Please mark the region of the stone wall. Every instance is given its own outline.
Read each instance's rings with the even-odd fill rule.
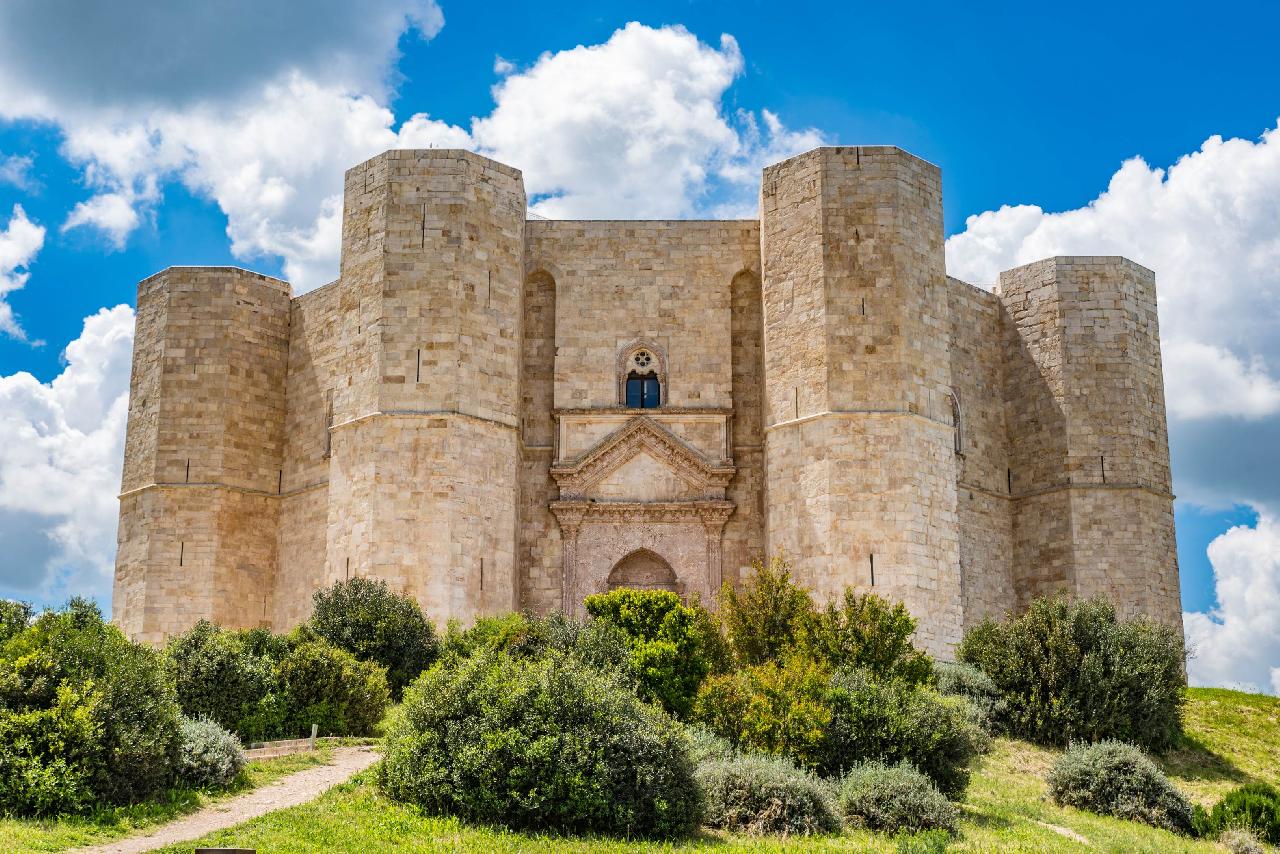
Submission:
[[[232,626],[292,627],[308,617],[314,590],[352,576],[371,575],[416,598],[436,623],[514,609],[576,613],[582,596],[605,588],[618,566],[668,567],[680,592],[709,600],[722,579],[737,584],[758,556],[784,554],[819,600],[839,596],[846,586],[903,601],[920,619],[920,640],[945,657],[965,627],[1055,591],[1112,596],[1124,610],[1181,621],[1153,274],[1118,258],[1053,258],[1004,273],[994,294],[944,276],[939,171],[895,147],[820,148],[764,170],[760,221],[527,221],[520,172],[465,151],[387,151],[346,173],[340,280],[291,301],[287,283],[232,268],[171,268],[140,284],[115,588],[116,618],[132,636],[156,642],[204,617]],[[663,395],[660,409],[629,409],[621,392],[636,348],[651,352]]]
[[[919,637],[930,650],[944,654],[959,639],[962,617],[956,501],[956,464],[950,424],[949,314],[942,251],[940,175],[937,168],[893,147],[822,148],[765,169],[761,205],[767,422],[766,455],[769,550],[793,558],[797,577],[821,600],[839,596],[845,587],[871,588],[886,596],[903,602],[922,619]]]
[[[951,388],[959,423],[953,425],[957,470],[957,517],[960,535],[960,568],[966,628],[989,616],[997,619],[1017,606],[1012,574],[1013,555],[1012,508],[1008,486],[1009,452],[1004,399],[1005,376],[1002,340],[1005,314],[998,298],[985,290],[949,277],[950,341]]]
[[[521,358],[519,343],[523,295],[525,199],[519,172],[466,151],[390,151],[347,172],[341,286],[358,296],[367,324],[360,336],[358,367],[373,366],[336,395],[331,443],[327,552],[344,573],[374,575],[416,598],[436,622],[510,610],[518,605],[515,558]]]
[[[256,626],[270,618],[270,598],[275,584],[278,499],[281,483],[290,292],[287,283],[238,269],[183,267],[166,270],[140,283],[129,426],[127,431],[116,576],[122,626],[131,636],[156,642],[204,617],[235,627]]]
[[[1061,591],[1082,597],[1103,594],[1116,601],[1123,611],[1148,613],[1177,626],[1181,623],[1154,281],[1152,272],[1126,259],[1111,257],[1057,257],[1002,273],[997,292],[1010,317],[1005,348],[1010,377],[1006,394],[1010,416],[1012,484],[1015,497],[1014,564],[1021,606],[1032,596]]]

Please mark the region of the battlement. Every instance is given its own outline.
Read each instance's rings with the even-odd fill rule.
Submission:
[[[824,599],[850,586],[905,602],[920,620],[922,642],[946,656],[965,626],[1049,592],[1110,595],[1125,609],[1180,620],[1154,273],[1124,258],[1052,257],[1005,272],[991,292],[945,276],[940,169],[894,146],[830,146],[803,153],[764,169],[758,221],[529,221],[521,172],[467,150],[389,150],[345,172],[340,279],[296,298],[287,282],[232,267],[172,267],[140,282],[116,578],[115,618],[131,635],[157,641],[201,618],[286,629],[308,616],[312,590],[355,574],[377,577],[417,598],[437,622],[519,609],[576,613],[584,596],[616,586],[660,587],[709,601],[722,580],[735,584],[764,553],[788,555],[799,579]]]

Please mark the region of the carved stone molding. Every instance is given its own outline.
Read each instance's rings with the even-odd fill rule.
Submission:
[[[550,471],[559,486],[561,498],[567,500],[586,498],[591,489],[643,450],[649,453],[673,470],[694,491],[708,499],[723,499],[726,489],[736,470],[733,465],[725,462],[711,463],[700,453],[653,419],[646,416],[637,416],[620,429],[609,435],[573,461],[553,465]]]
[[[563,545],[563,611],[568,616],[578,616],[582,600],[591,593],[602,592],[601,581],[607,577],[615,559],[623,557],[618,550],[619,543],[647,529],[645,536],[656,536],[683,556],[683,573],[677,572],[681,590],[706,596],[710,602],[722,584],[723,547],[722,542],[724,526],[734,511],[733,503],[724,499],[660,502],[601,501],[577,499],[551,502],[550,507],[561,528]],[[669,533],[653,535],[655,526]],[[595,555],[582,564],[582,554]]]

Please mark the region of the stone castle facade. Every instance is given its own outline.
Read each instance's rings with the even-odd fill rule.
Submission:
[[[288,628],[307,618],[313,590],[351,576],[374,576],[415,597],[438,623],[517,609],[578,613],[584,596],[616,586],[661,587],[706,600],[765,554],[789,556],[799,580],[822,599],[851,586],[905,602],[920,621],[919,639],[944,655],[967,626],[1051,592],[1110,596],[1124,610],[1181,622],[1154,274],[1121,257],[1054,257],[1003,273],[992,292],[946,276],[939,169],[895,147],[826,147],[764,169],[758,221],[547,221],[528,218],[520,172],[463,150],[388,151],[346,173],[340,279],[296,298],[286,282],[234,268],[172,267],[140,283],[114,597],[115,619],[133,637],[156,642],[204,617],[228,626]]]

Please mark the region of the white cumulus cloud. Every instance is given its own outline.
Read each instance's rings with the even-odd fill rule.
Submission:
[[[495,109],[473,123],[472,134],[480,151],[523,170],[535,213],[550,217],[595,218],[675,218],[710,212],[718,204],[741,202],[754,211],[760,171],[767,159],[780,159],[823,142],[818,131],[789,132],[775,115],[766,112],[763,132],[750,112],[726,114],[722,102],[726,91],[743,70],[743,56],[733,36],[723,35],[717,48],[703,43],[681,26],[654,28],[632,22],[616,32],[604,43],[545,54],[524,72],[510,74],[494,87]]]
[[[94,227],[116,248],[156,212],[167,181],[177,180],[218,205],[227,217],[233,253],[248,265],[267,257],[282,258],[285,275],[301,293],[336,276],[339,250],[342,174],[346,169],[389,147],[466,147],[522,169],[537,213],[560,217],[676,217],[753,214],[760,167],[823,142],[817,130],[789,131],[774,113],[725,112],[723,96],[743,70],[743,57],[733,37],[723,35],[717,48],[703,43],[682,27],[624,26],[604,43],[545,54],[523,71],[500,57],[495,63],[494,109],[463,128],[418,112],[401,121],[387,106],[391,87],[385,85],[402,31],[413,26],[428,37],[443,24],[438,8],[421,0],[381,0],[376,27],[351,25],[350,41],[341,41],[340,26],[352,16],[345,12],[314,33],[323,44],[345,44],[332,62],[316,54],[300,32],[274,45],[270,59],[238,47],[227,57],[201,49],[191,58],[201,75],[181,73],[163,83],[109,70],[119,45],[82,45],[91,54],[54,70],[27,47],[7,53],[0,34],[0,115],[41,117],[62,127],[66,159],[79,166],[93,195],[74,206],[62,228]],[[278,12],[246,1],[241,15],[221,14],[204,38],[251,47],[282,26]],[[37,30],[37,45],[84,23],[41,13],[42,4],[21,0],[0,12],[0,31],[7,21]],[[189,29],[192,21],[166,7],[146,28],[121,36],[134,52]],[[165,44],[159,57],[177,66],[181,55]],[[211,78],[223,83],[215,92],[206,85]],[[98,98],[80,97],[101,87]]]
[[[0,377],[0,552],[5,569],[0,574],[0,595],[56,600],[74,593],[109,598],[114,557],[120,483],[134,325],[134,310],[122,305],[86,317],[81,335],[66,347],[64,371],[47,384],[24,371]]]
[[[8,294],[22,288],[30,278],[27,269],[44,244],[45,228],[30,221],[21,205],[14,205],[8,224],[0,233],[0,333],[26,341],[26,336],[5,298]]]
[[[1234,687],[1255,692],[1280,693],[1280,523],[1274,516],[1261,515],[1255,527],[1236,526],[1213,540],[1208,550],[1215,574],[1219,607],[1212,613],[1193,613],[1185,615],[1187,640],[1195,655],[1187,666],[1193,683]]]

